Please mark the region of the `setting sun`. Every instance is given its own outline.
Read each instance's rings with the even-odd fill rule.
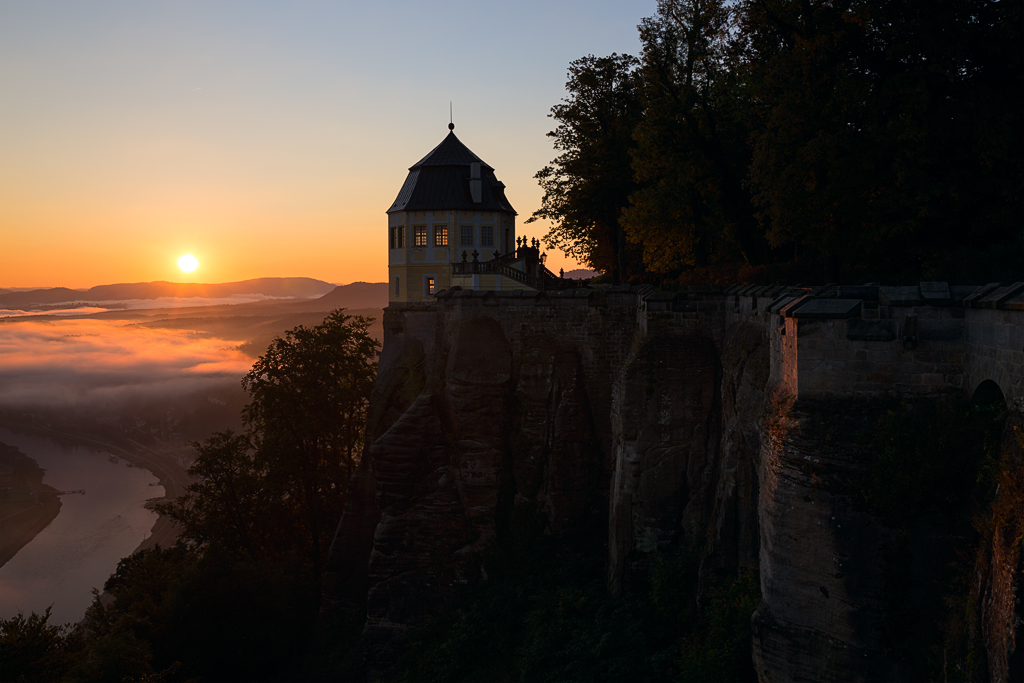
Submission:
[[[183,272],[188,273],[195,271],[198,267],[199,263],[195,256],[187,254],[180,257],[177,262],[178,266]]]

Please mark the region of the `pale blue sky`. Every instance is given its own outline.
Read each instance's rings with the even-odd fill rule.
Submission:
[[[194,251],[204,264],[196,279],[214,282],[260,276],[304,275],[339,282],[386,279],[384,215],[410,166],[444,137],[450,100],[454,102],[456,134],[496,170],[523,222],[538,205],[541,194],[532,175],[553,157],[548,110],[563,97],[567,63],[585,54],[638,53],[637,23],[655,11],[655,1],[633,2],[253,2],[0,2],[0,286],[86,286],[108,282],[175,278],[174,262],[182,251]]]

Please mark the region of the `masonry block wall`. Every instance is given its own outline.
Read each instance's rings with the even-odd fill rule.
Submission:
[[[966,330],[963,389],[972,393],[984,380],[992,380],[1001,388],[1008,401],[1020,412],[1024,412],[1024,373],[1020,372],[1024,364],[1024,311],[1017,309],[984,309],[968,311]]]
[[[384,311],[385,351],[389,334],[399,331],[416,336],[423,342],[426,357],[431,358],[437,348],[450,348],[451,337],[460,327],[475,324],[475,319],[488,318],[498,323],[510,345],[515,364],[535,348],[570,348],[579,354],[584,373],[585,386],[597,414],[608,415],[611,408],[611,379],[625,361],[637,332],[637,290],[628,288],[598,291],[558,292],[547,293],[523,290],[505,291],[449,290],[439,293],[434,303],[392,304]],[[610,440],[610,427],[606,418],[596,423],[599,440],[606,446]]]
[[[690,287],[684,292],[655,292],[649,287],[613,287],[562,292],[448,290],[440,293],[432,303],[393,304],[386,310],[385,326],[395,330],[396,325],[422,339],[428,357],[442,330],[471,322],[477,315],[495,319],[517,352],[543,339],[580,348],[589,386],[604,407],[606,388],[632,347],[645,337],[665,330],[709,337],[720,345],[733,324],[744,322],[762,326],[771,344],[771,380],[775,392],[796,398],[933,395],[957,390],[969,396],[986,379],[997,383],[1008,402],[1019,402],[1024,410],[1024,283],[952,288],[945,283],[922,283],[914,287],[840,286],[801,288],[776,286]]]
[[[787,292],[769,307],[774,321],[769,325],[773,346],[778,346],[779,384],[794,397],[931,395],[957,390],[969,396],[987,379],[996,383],[1009,403],[1023,399],[1024,391],[1024,283],[970,287],[950,287],[945,283],[923,283],[914,287],[828,287],[800,296],[798,292]]]

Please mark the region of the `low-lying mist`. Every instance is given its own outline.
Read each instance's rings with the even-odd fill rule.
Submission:
[[[273,339],[300,325],[314,327],[334,308],[361,303],[382,288],[386,299],[386,285],[349,285],[316,300],[255,302],[170,309],[107,311],[79,318],[58,317],[51,310],[44,316],[0,319],[0,424],[13,428],[35,428],[69,434],[125,438],[178,448],[227,428],[240,429],[242,407],[249,401],[240,380]],[[375,318],[369,334],[382,338],[381,308],[348,308],[347,313]]]
[[[224,389],[239,390],[240,379],[251,367],[252,360],[236,348],[245,340],[222,339],[187,330],[153,328],[117,321],[77,319],[37,321],[7,321],[0,325],[0,408],[84,410],[88,412],[118,412],[143,404],[171,402]]]

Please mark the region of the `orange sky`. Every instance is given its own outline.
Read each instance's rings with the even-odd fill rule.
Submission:
[[[0,7],[0,287],[87,287],[99,284],[156,280],[222,282],[269,276],[306,276],[337,283],[386,280],[385,214],[410,167],[447,134],[449,100],[454,101],[457,135],[495,169],[519,215],[519,233],[541,237],[547,227],[522,224],[541,200],[533,174],[553,158],[547,112],[562,97],[567,63],[582,55],[637,51],[636,24],[655,10],[653,0],[631,2],[493,3],[379,3],[369,8],[347,3],[129,2],[52,3],[44,1]],[[182,253],[194,253],[201,268],[187,276],[175,264]],[[547,263],[554,271],[577,266],[552,252]]]

